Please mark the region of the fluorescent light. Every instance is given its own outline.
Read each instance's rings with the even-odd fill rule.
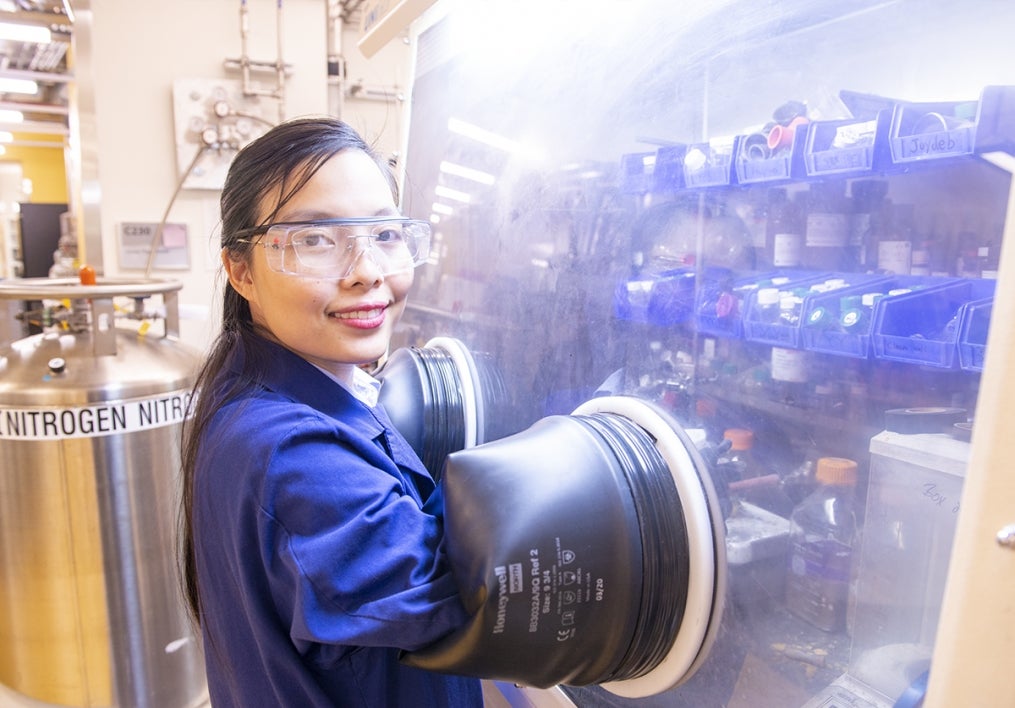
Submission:
[[[0,109],[0,122],[7,123],[20,123],[24,121],[24,115],[21,111],[5,109]]]
[[[45,27],[35,25],[0,22],[0,40],[5,40],[43,44],[51,43],[52,37],[50,30]]]
[[[436,214],[437,213],[432,213],[429,218],[430,223],[435,225],[440,223],[441,219],[440,215]]]
[[[468,204],[472,201],[471,195],[467,193],[441,186],[437,186],[435,189],[435,193],[437,196]]]
[[[496,148],[509,152],[514,152],[518,151],[520,146],[517,142],[463,121],[455,118],[450,118],[447,125],[448,129],[452,132],[475,140]]]
[[[440,202],[433,202],[431,209],[433,213],[440,214],[447,216],[453,215],[454,211],[452,207],[448,205],[444,204]]]
[[[0,131],[0,143],[9,143],[13,141],[13,133],[6,131]]]
[[[440,171],[467,179],[486,185],[493,185],[495,182],[495,177],[491,174],[446,161],[442,161],[439,167]]]
[[[449,131],[482,143],[490,147],[507,152],[531,162],[541,162],[545,157],[545,152],[541,149],[515,141],[456,118],[449,118],[447,125]]]
[[[33,95],[38,93],[38,84],[34,80],[0,77],[0,93],[12,93],[29,94]]]

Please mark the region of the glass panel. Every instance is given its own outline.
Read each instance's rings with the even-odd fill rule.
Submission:
[[[701,695],[726,705],[778,706],[829,705],[833,694],[888,707],[927,667],[937,622],[985,349],[1010,177],[995,165],[1011,144],[1015,90],[1007,86],[1015,50],[1005,33],[1015,19],[1015,5],[987,0],[958,6],[938,0],[842,3],[799,0],[774,6],[743,2],[711,3],[699,10],[669,3],[483,3],[482,10],[459,7],[419,34],[404,196],[407,215],[435,223],[432,261],[420,269],[398,343],[420,345],[435,335],[455,336],[498,363],[513,405],[500,430],[517,432],[547,414],[567,413],[598,393],[635,394],[663,406],[688,427],[702,430],[720,458],[711,473],[723,499],[731,580],[724,635],[695,679],[657,699],[626,702],[599,688],[568,689],[581,705],[703,705]],[[850,481],[820,503],[810,497],[831,479]],[[809,544],[808,529],[837,538],[837,545]]]

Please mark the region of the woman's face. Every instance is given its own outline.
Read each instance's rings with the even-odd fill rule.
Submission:
[[[317,279],[272,271],[267,262],[265,248],[254,246],[249,262],[232,260],[223,252],[223,262],[232,285],[249,303],[254,323],[268,336],[312,363],[335,373],[348,364],[365,364],[379,359],[387,350],[393,329],[405,307],[407,293],[413,283],[413,270],[385,276],[367,252],[358,258],[351,274],[343,279]],[[372,217],[398,214],[388,182],[372,158],[360,150],[346,149],[331,157],[273,219],[274,223],[334,218]],[[271,193],[261,203],[259,218],[262,222],[270,213],[279,195]]]

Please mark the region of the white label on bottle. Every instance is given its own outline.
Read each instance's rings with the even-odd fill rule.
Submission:
[[[807,216],[806,238],[805,242],[807,247],[819,247],[840,248],[847,245],[850,232],[850,222],[847,214],[839,213],[812,213]]]
[[[794,267],[799,265],[801,260],[802,240],[800,234],[784,233],[776,233],[773,238],[773,265],[777,267]]]
[[[911,273],[912,259],[912,244],[908,241],[879,241],[878,246],[878,268],[895,274],[903,274],[907,275]]]
[[[771,376],[773,380],[801,383],[807,382],[806,359],[805,352],[801,350],[786,349],[773,346],[771,356]]]

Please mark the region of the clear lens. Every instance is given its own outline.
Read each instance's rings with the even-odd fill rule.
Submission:
[[[426,222],[406,220],[354,223],[338,223],[278,224],[269,228],[262,240],[267,252],[270,267],[279,272],[297,275],[344,278],[351,274],[359,258],[367,254],[380,269],[383,275],[410,270],[426,260],[429,252],[430,227]]]

